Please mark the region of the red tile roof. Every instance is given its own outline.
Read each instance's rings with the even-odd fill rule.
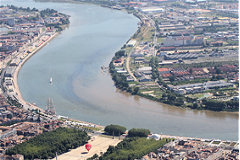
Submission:
[[[159,73],[160,72],[164,72],[169,71],[171,70],[168,68],[158,68]]]
[[[171,74],[170,73],[167,73],[160,75],[165,78],[167,78],[171,76]]]

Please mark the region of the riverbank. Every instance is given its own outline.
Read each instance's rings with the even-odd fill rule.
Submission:
[[[90,143],[92,147],[89,152],[86,151],[85,146],[81,146],[77,148],[73,149],[54,158],[52,160],[56,159],[65,160],[71,159],[74,160],[86,159],[92,157],[92,156],[97,154],[99,156],[105,153],[110,146],[115,146],[123,140],[128,137],[125,136],[127,135],[116,136],[112,136],[106,135],[103,129],[106,127],[102,126],[100,127],[104,127],[102,129],[97,131],[95,130],[89,130],[89,135],[91,138],[88,142],[89,145]],[[191,137],[178,136],[174,136],[162,134],[158,134],[152,133],[148,135],[147,139],[153,138],[154,139],[158,141],[159,140],[167,138],[168,139],[174,139],[175,142],[179,142],[181,141],[193,143],[199,143],[201,147],[205,145],[209,147],[220,148],[225,148],[228,150],[238,148],[239,142],[237,141],[232,141],[216,139],[211,139]],[[68,119],[69,120],[64,122],[68,127],[79,128],[77,127],[77,123],[81,121],[72,120]],[[172,144],[171,143],[171,142],[166,144],[166,147]],[[95,124],[90,124],[93,125]]]
[[[26,105],[26,108],[24,109],[36,110],[36,109],[42,112],[44,112],[45,111],[41,108],[35,105],[24,100],[21,94],[21,92],[20,90],[17,81],[18,83],[18,74],[21,68],[25,63],[28,59],[29,59],[35,54],[42,48],[46,45],[57,36],[58,36],[59,33],[57,32],[55,33],[48,38],[48,40],[47,40],[39,46],[34,49],[34,51],[33,51],[27,55],[28,56],[24,58],[21,63],[17,66],[13,75],[13,80],[14,88],[13,92],[17,93],[16,94],[16,98],[18,99],[19,103],[20,103],[25,107]],[[21,54],[20,54],[15,58],[20,58],[21,56]],[[36,41],[35,43],[37,43]]]
[[[148,49],[150,53],[138,53],[135,51],[141,52],[141,48],[145,50],[144,48],[151,48],[148,46],[152,45],[155,46],[156,40],[156,28],[154,25],[155,33],[152,42],[145,42],[147,45],[144,44],[144,35],[150,28],[153,23],[151,23],[152,19],[140,12],[133,10],[133,15],[141,21],[142,25],[135,33],[123,46],[120,50],[116,52],[109,65],[109,70],[116,87],[117,88],[123,91],[125,91],[133,95],[137,95],[150,100],[164,104],[170,105],[176,107],[193,109],[194,110],[207,110],[217,112],[225,112],[238,113],[239,107],[238,109],[239,101],[234,97],[233,97],[227,101],[218,101],[214,99],[203,99],[191,98],[183,94],[175,92],[171,88],[171,83],[166,83],[158,70],[165,66],[160,65],[159,57],[156,56],[156,50],[154,46],[153,50]],[[217,91],[218,87],[211,90]],[[134,43],[129,45],[129,42],[134,42]],[[216,81],[215,83],[220,83],[220,81]],[[209,84],[214,82],[208,81]],[[121,61],[122,65],[117,61]],[[136,79],[135,73],[138,77]],[[132,54],[136,54],[133,57]],[[195,92],[192,92],[193,95]]]
[[[110,146],[114,146],[118,145],[121,141],[128,139],[123,136],[118,137],[114,137],[105,135],[97,134],[90,134],[88,135],[92,138],[87,142],[92,146],[89,152],[86,150],[85,146],[81,146],[77,148],[73,149],[54,158],[52,160],[58,159],[63,160],[69,160],[67,159],[76,160],[85,160],[89,158],[97,155],[100,156],[106,153],[110,147]],[[204,148],[204,149],[213,147],[214,148],[230,150],[237,149],[239,144],[239,142],[235,141],[223,141],[216,139],[217,140],[208,139],[194,138],[186,137],[172,136],[164,135],[152,134],[147,137],[147,139],[152,139],[152,138],[158,141],[160,141],[163,139],[173,139],[174,141],[165,144],[165,147],[161,147],[157,148],[160,149],[168,147],[175,143],[174,147],[179,144],[179,142],[197,143],[198,145],[196,149]],[[189,151],[191,150],[187,149],[185,150]]]
[[[39,10],[35,8],[32,9],[28,8],[17,7],[13,5],[7,5],[6,9],[10,11],[5,13],[7,18],[10,15],[14,17],[18,17],[19,16],[12,11],[14,10],[22,14],[28,14],[29,17],[34,16],[34,14],[38,14],[42,17],[37,16],[32,19],[30,26],[26,25],[22,27],[21,23],[17,22],[12,25],[10,25],[11,29],[8,33],[2,35],[7,39],[8,43],[7,45],[16,45],[14,50],[9,50],[8,53],[9,55],[1,61],[1,81],[3,93],[4,97],[8,100],[9,104],[19,106],[17,107],[22,107],[27,110],[32,110],[44,112],[44,110],[35,105],[28,102],[24,100],[21,94],[20,90],[18,86],[18,74],[21,68],[29,58],[33,56],[36,53],[43,47],[48,44],[51,40],[57,36],[60,31],[66,28],[69,23],[69,16],[59,13],[55,10],[51,9]],[[12,40],[14,36],[20,37],[12,43]],[[48,18],[54,15],[51,22]],[[37,20],[41,20],[41,24],[37,21]],[[7,26],[10,24],[6,23],[4,24]],[[28,34],[26,37],[26,32]],[[24,39],[20,41],[19,39]]]
[[[66,4],[67,8],[62,9],[53,6],[63,5],[47,3],[50,7],[66,13],[70,13],[72,22],[68,30],[64,31],[53,43],[42,50],[38,56],[32,58],[21,70],[19,76],[19,84],[23,97],[30,102],[34,102],[41,107],[46,105],[45,101],[49,97],[53,98],[58,114],[73,118],[104,125],[112,123],[125,125],[129,128],[138,127],[148,128],[157,133],[176,135],[196,136],[201,137],[200,134],[192,133],[188,129],[193,128],[196,132],[201,133],[194,124],[198,124],[198,128],[205,128],[211,125],[206,125],[205,119],[211,119],[213,124],[217,121],[225,123],[234,122],[236,118],[228,115],[210,112],[194,111],[170,106],[166,106],[146,99],[124,93],[116,92],[110,76],[104,76],[100,75],[101,79],[98,78],[92,78],[88,76],[94,73],[94,77],[101,64],[105,63],[106,66],[116,49],[120,48],[137,29],[131,30],[131,34],[127,35],[124,39],[118,46],[114,47],[114,51],[105,51],[109,53],[104,55],[100,52],[101,48],[97,49],[99,54],[90,53],[85,50],[89,47],[79,38],[83,33],[78,29],[82,26],[77,24],[77,21],[82,21],[82,17],[86,17],[84,8],[82,12],[73,11],[81,7],[85,8],[87,7],[97,9],[104,13],[112,13],[119,12],[115,15],[123,15],[120,11],[113,11],[92,5],[82,5]],[[217,136],[218,128],[209,134],[202,135],[203,138],[214,137],[216,132],[216,138],[227,139],[233,137],[230,133],[237,133],[230,128],[234,128],[234,125],[229,125],[232,127],[226,127],[228,131],[221,130],[229,136]],[[72,98],[71,86],[80,91],[75,98]],[[53,77],[54,81],[54,85],[50,88],[48,83],[49,77]],[[68,83],[73,79],[79,82],[77,84],[68,86]],[[78,70],[78,75],[70,78],[67,77]],[[64,66],[65,70],[57,70],[58,65]],[[38,66],[45,73],[35,72]],[[190,119],[196,117],[190,125],[186,119]],[[179,133],[174,132],[178,126],[182,126],[182,130],[177,129]],[[68,67],[74,61],[74,70]],[[99,55],[102,57],[109,57],[108,60],[102,60]],[[51,65],[52,59],[55,59],[56,65]],[[124,15],[126,17],[130,17],[137,19],[131,15]],[[90,65],[91,62],[97,63],[97,65]],[[69,39],[73,39],[76,43],[72,43]],[[90,25],[94,27],[93,23],[89,23],[88,29]],[[86,34],[86,37],[90,37],[92,34]],[[96,43],[91,38],[90,40],[94,44]],[[86,58],[86,56],[91,57],[91,60]],[[42,3],[40,4],[42,7],[46,5]],[[107,26],[115,27],[107,23]],[[116,34],[112,34],[116,40]],[[82,44],[78,47],[74,47],[78,44]],[[36,83],[40,87],[34,87]],[[98,93],[103,90],[106,93]],[[79,20],[73,13],[78,15]],[[93,20],[92,16],[87,18]],[[117,111],[119,115],[114,116]],[[164,119],[170,120],[166,123]],[[58,73],[63,73],[60,77]],[[32,81],[28,78],[32,76]],[[86,81],[91,78],[91,82]],[[48,93],[44,90],[48,88]],[[104,22],[105,18],[100,20]],[[87,86],[85,90],[83,85]],[[93,82],[95,79],[98,83]],[[70,57],[74,57],[73,61]],[[101,111],[104,111],[103,116]],[[107,16],[108,19],[112,17]],[[84,45],[86,49],[83,50]],[[45,69],[50,67],[52,69]],[[105,81],[106,85],[102,82]],[[67,54],[69,56],[63,56]],[[100,44],[101,46],[105,44]],[[34,91],[39,91],[34,93]]]
[[[227,109],[219,110],[209,109],[209,107],[204,107],[209,105],[203,105],[195,104],[196,102],[197,101],[189,100],[191,98],[189,98],[175,94],[170,91],[166,91],[161,93],[161,94],[165,94],[170,97],[175,97],[176,101],[176,102],[162,98],[157,97],[150,94],[145,94],[138,92],[134,93],[134,95],[136,94],[144,98],[161,103],[162,104],[166,104],[171,105],[175,107],[188,108],[196,110],[207,110],[221,112],[228,112],[239,113],[234,109]],[[155,32],[153,40],[154,46],[156,45],[156,31],[155,22],[151,18],[144,14],[136,11],[137,10],[132,10],[125,8],[123,10],[129,12],[127,13],[131,13],[140,20],[142,25],[139,28],[130,38],[125,44],[124,46],[127,46],[128,42],[132,39],[139,39],[138,36],[142,34],[143,35],[148,34],[145,32],[148,32],[151,27],[155,28]],[[136,83],[139,80],[134,76],[133,72],[130,67],[130,64],[131,54],[135,48],[136,47],[132,47],[132,49],[127,53],[126,64],[126,69],[129,74],[133,79]],[[58,2],[82,4],[84,3],[97,5],[101,5],[102,7],[106,7],[111,9],[115,9],[113,6],[115,5],[103,5],[102,6],[100,2],[95,2],[91,3],[87,2],[77,2],[73,0],[51,0],[51,2]],[[124,91],[126,91],[133,94],[133,90],[139,87],[128,87],[125,89],[116,85],[117,81],[113,78],[113,74],[111,74],[112,78],[115,83],[116,87]],[[160,88],[164,88],[163,86],[167,84],[161,84],[161,82],[158,82],[159,84],[155,86],[157,86]],[[134,45],[137,46],[141,42],[137,40],[136,44]],[[144,28],[143,32],[141,28],[145,25],[146,30]],[[154,55],[156,55],[156,50],[154,47]],[[38,1],[45,2],[45,0],[44,0],[40,0]],[[206,104],[211,103],[211,100],[209,103],[207,100]],[[232,104],[229,102],[230,103],[225,105],[227,105]],[[149,22],[146,21],[147,18]],[[117,58],[113,58],[114,60]],[[121,57],[116,57],[119,58]]]

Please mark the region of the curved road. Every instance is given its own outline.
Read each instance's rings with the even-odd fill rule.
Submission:
[[[137,79],[132,72],[130,68],[130,59],[131,59],[130,57],[132,53],[136,47],[137,45],[138,47],[139,42],[137,41],[135,45],[130,51],[126,59],[126,68],[131,77],[135,80],[133,81],[138,81]],[[147,15],[140,14],[140,18],[141,17],[145,18],[150,19],[150,23],[149,24],[153,26],[155,29],[155,31],[153,39],[153,43],[154,45],[153,44],[154,51],[153,56],[156,56],[156,51],[155,47],[157,42],[156,34],[156,30],[155,23],[151,18],[146,16]],[[145,30],[145,33],[142,34],[144,35],[148,30]]]

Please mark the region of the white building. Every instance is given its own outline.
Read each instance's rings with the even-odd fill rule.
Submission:
[[[128,47],[132,47],[135,46],[136,42],[136,40],[135,39],[131,39],[127,44]]]

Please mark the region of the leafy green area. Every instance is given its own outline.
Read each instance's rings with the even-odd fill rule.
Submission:
[[[125,50],[119,50],[121,51],[117,51],[115,54],[115,58],[117,59],[123,57],[121,56],[125,56]]]
[[[239,109],[239,101],[237,100],[231,100],[224,102],[225,101],[220,101],[208,99],[204,99],[203,98],[202,103],[206,109],[207,109],[215,111],[221,111],[225,110],[227,111],[229,110],[234,111],[238,111]]]
[[[118,136],[122,134],[126,131],[126,128],[122,126],[118,125],[114,125],[112,124],[107,126],[106,126],[104,130],[104,131],[110,135],[113,135]]]
[[[56,10],[47,8],[47,9],[40,11],[41,18],[42,17],[51,17],[49,16],[53,17],[60,16],[61,14],[62,18],[61,17],[59,23],[54,23],[46,24],[46,27],[53,27],[57,29],[57,31],[61,31],[63,30],[63,26],[61,25],[66,25],[70,23],[69,18],[68,19],[67,15],[60,13],[59,14]]]
[[[215,141],[211,144],[220,144],[221,141]]]
[[[156,141],[155,139],[137,138],[126,138],[115,147],[111,146],[108,149],[102,156],[97,159],[102,160],[130,160],[139,159],[143,156],[151,152],[154,152],[165,144],[169,142],[170,142],[171,139],[163,139]]]
[[[58,12],[56,10],[47,8],[48,9],[45,9],[41,11],[40,12],[41,17],[44,17],[42,18],[52,16]]]
[[[29,7],[25,8],[21,7],[17,7],[13,5],[7,5],[9,8],[14,10],[19,11],[21,10],[27,12],[34,12],[39,10],[35,8],[31,9]]]
[[[184,105],[185,97],[182,95],[177,94],[170,91],[165,91],[167,92],[162,94],[162,98],[160,100],[161,102],[172,105],[178,106],[182,106]]]
[[[7,150],[6,153],[8,155],[20,154],[24,155],[25,160],[26,159],[37,159],[35,158],[45,159],[54,158],[56,153],[61,154],[69,151],[69,149],[73,149],[85,144],[90,138],[89,137],[86,132],[81,131],[76,129],[68,128],[58,128],[56,130],[44,133],[33,138],[23,143],[19,144],[14,147]]]
[[[109,66],[109,69],[112,76],[113,81],[115,82],[115,86],[118,88],[123,90],[127,90],[129,87],[129,86],[126,80],[126,76],[122,74],[118,73],[117,72],[115,69],[114,64],[113,66],[113,62],[111,62]]]
[[[134,129],[130,129],[128,133],[128,136],[131,137],[146,137],[150,134],[150,130],[146,129],[136,128],[132,128]]]
[[[112,59],[111,63],[109,65],[109,71],[111,75],[116,87],[123,90],[127,90],[129,87],[129,86],[126,80],[126,76],[120,73],[117,73],[117,72],[114,65],[113,66],[113,61],[122,57],[123,56],[125,56],[125,50],[121,50],[117,52],[116,52],[114,57]]]
[[[159,76],[158,67],[159,69],[159,61],[157,57],[152,57],[150,61],[150,63],[149,63],[152,68],[152,79],[154,79],[154,80],[158,78]]]

